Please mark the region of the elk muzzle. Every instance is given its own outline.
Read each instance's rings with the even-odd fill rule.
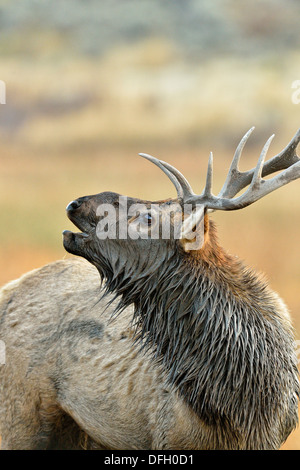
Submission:
[[[68,230],[63,230],[63,242],[65,250],[73,254],[83,255],[86,241],[91,239],[94,230],[96,225],[96,220],[95,216],[96,212],[94,209],[95,204],[94,200],[95,196],[84,196],[70,202],[66,208],[67,216],[81,232],[75,233]]]

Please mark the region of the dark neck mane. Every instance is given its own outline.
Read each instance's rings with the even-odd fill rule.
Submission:
[[[174,256],[167,260],[155,274],[139,280],[137,296],[137,285],[133,283],[133,288],[123,289],[120,309],[134,302],[135,308],[134,317],[138,325],[139,339],[143,346],[149,349],[162,364],[167,373],[167,381],[179,391],[183,398],[206,424],[223,428],[226,435],[234,430],[235,436],[231,435],[231,442],[238,436],[252,440],[259,424],[262,433],[268,436],[273,419],[284,406],[279,388],[286,394],[289,388],[295,389],[296,379],[286,373],[285,361],[292,356],[293,344],[278,315],[272,295],[263,282],[237,260],[215,245],[216,241],[213,235],[203,251],[189,256]],[[293,370],[294,365],[288,365]]]

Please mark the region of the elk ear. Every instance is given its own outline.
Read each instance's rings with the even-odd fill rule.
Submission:
[[[187,252],[201,249],[204,243],[205,225],[205,208],[203,205],[199,205],[193,209],[191,213],[183,219],[181,230],[180,242],[184,250]]]

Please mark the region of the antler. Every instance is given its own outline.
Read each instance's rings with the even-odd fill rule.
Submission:
[[[141,153],[139,155],[147,159],[156,165],[167,175],[174,185],[177,191],[178,198],[185,200],[191,196],[195,195],[190,185],[186,179],[176,168],[165,162],[147,154]]]
[[[213,162],[212,152],[210,155],[205,188],[199,196],[195,194],[187,180],[178,170],[167,163],[146,154],[139,154],[143,157],[151,161],[164,171],[176,187],[178,198],[182,199],[184,203],[203,204],[206,208],[214,210],[233,210],[240,209],[249,205],[273,191],[286,184],[300,177],[300,159],[295,152],[300,140],[300,128],[297,132],[288,145],[277,155],[265,162],[266,155],[274,135],[269,138],[263,148],[255,168],[244,172],[239,171],[238,166],[243,149],[254,128],[253,126],[244,136],[241,140],[234,155],[226,180],[221,190],[217,196],[212,194],[212,184]],[[262,178],[278,171],[282,172],[266,181]],[[248,189],[240,196],[234,197],[244,188],[249,185]]]

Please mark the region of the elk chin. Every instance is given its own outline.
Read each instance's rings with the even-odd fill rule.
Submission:
[[[64,230],[63,233],[63,245],[67,252],[71,253],[72,254],[80,256],[85,257],[85,243],[87,239],[89,236],[87,233],[83,232],[79,233],[75,233],[68,230]]]

